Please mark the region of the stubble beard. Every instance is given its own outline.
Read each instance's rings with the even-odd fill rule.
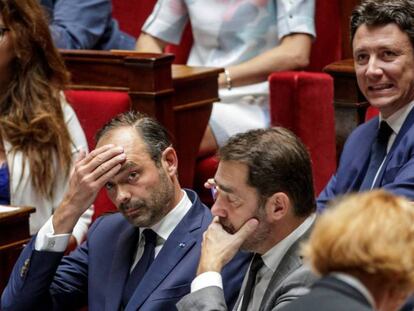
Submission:
[[[174,198],[174,186],[168,178],[165,172],[160,169],[160,182],[152,190],[150,197],[146,199],[134,199],[127,203],[121,203],[119,207],[120,210],[131,224],[138,227],[150,227],[157,223],[174,207],[171,206]],[[124,213],[124,212],[130,209],[137,209],[140,214],[134,217],[130,217]]]

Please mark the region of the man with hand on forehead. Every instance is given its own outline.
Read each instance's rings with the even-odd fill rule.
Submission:
[[[223,268],[235,255],[240,249],[250,251],[255,253],[245,278],[237,301],[233,310],[278,310],[294,299],[307,293],[315,278],[308,268],[304,266],[298,251],[300,243],[308,236],[315,218],[315,203],[310,159],[305,147],[294,134],[285,129],[277,128],[252,130],[232,137],[219,151],[220,162],[214,180],[209,180],[206,185],[216,191],[216,201],[212,207],[213,221],[204,235],[197,275],[191,286],[191,293],[183,298],[177,305],[179,310],[226,310],[232,307],[226,305],[223,293],[226,289],[226,284],[222,285]]]
[[[64,198],[52,217],[25,248],[15,266],[7,287],[2,295],[1,310],[18,310],[25,309],[50,310],[77,309],[88,304],[88,310],[175,310],[175,303],[190,290],[190,284],[196,273],[201,246],[202,235],[212,220],[211,212],[200,201],[195,191],[181,189],[177,175],[177,156],[165,129],[154,120],[137,113],[129,112],[118,116],[105,125],[97,135],[97,148],[89,154],[83,153],[77,162]],[[104,185],[107,190],[108,196],[121,212],[98,218],[91,228],[86,241],[68,256],[63,256],[69,238],[75,224],[84,211],[93,203],[98,192]],[[227,302],[232,304],[237,296],[250,257],[241,254],[225,268],[226,296]]]

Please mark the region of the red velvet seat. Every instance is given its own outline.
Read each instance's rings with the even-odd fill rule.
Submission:
[[[82,127],[85,133],[89,149],[94,150],[96,142],[94,138],[97,131],[108,121],[116,115],[130,109],[130,100],[128,94],[124,92],[114,92],[83,90],[67,90],[65,94],[76,113]],[[93,220],[100,216],[104,212],[116,210],[116,208],[107,196],[105,190],[101,190],[94,204],[95,210]]]
[[[377,116],[378,116],[379,112],[378,108],[376,108],[372,106],[368,106],[365,116],[365,121],[368,121],[373,118]]]

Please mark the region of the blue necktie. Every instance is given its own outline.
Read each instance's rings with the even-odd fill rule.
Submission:
[[[154,259],[155,248],[157,235],[152,229],[146,229],[142,232],[145,238],[145,242],[144,251],[142,256],[130,274],[125,284],[123,293],[122,298],[122,302],[123,306],[126,306],[132,295],[152,263]]]
[[[246,311],[248,307],[250,301],[253,296],[254,289],[256,281],[256,277],[257,273],[264,264],[264,263],[260,255],[256,253],[253,258],[252,263],[248,272],[248,277],[242,300],[242,305],[240,310],[242,311]]]
[[[379,129],[377,133],[377,136],[371,148],[370,161],[364,179],[361,184],[360,190],[369,190],[375,186],[375,183],[373,186],[374,179],[383,161],[386,156],[387,147],[389,138],[393,132],[391,128],[385,121],[381,121]]]

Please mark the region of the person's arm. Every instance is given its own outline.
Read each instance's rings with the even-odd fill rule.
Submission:
[[[315,10],[315,0],[276,0],[277,9],[276,26],[278,30],[279,44],[271,49],[264,52],[242,63],[235,65],[226,68],[231,80],[232,86],[239,86],[266,81],[268,77],[272,72],[303,69],[308,66],[309,62],[312,42],[315,36],[314,14]],[[221,74],[219,78],[219,83],[220,87],[227,87],[225,74]]]
[[[136,51],[145,53],[163,53],[164,49],[168,43],[151,35],[144,32],[142,32],[139,37],[136,44]]]
[[[288,70],[293,70],[302,69],[308,66],[312,42],[312,38],[310,35],[297,33],[299,34],[286,35],[282,40],[279,45],[245,62],[236,65],[230,66],[226,68],[231,78],[232,86],[240,86],[265,81],[272,72]],[[219,86],[223,88],[227,87],[225,74],[221,73],[219,77]]]
[[[113,177],[119,170],[126,157],[122,147],[116,147],[112,145],[106,145],[92,151],[87,155],[82,152],[75,166],[69,182],[69,186],[63,199],[53,216],[53,226],[55,234],[71,233],[82,214],[87,210],[94,201],[99,191],[109,179]]]

